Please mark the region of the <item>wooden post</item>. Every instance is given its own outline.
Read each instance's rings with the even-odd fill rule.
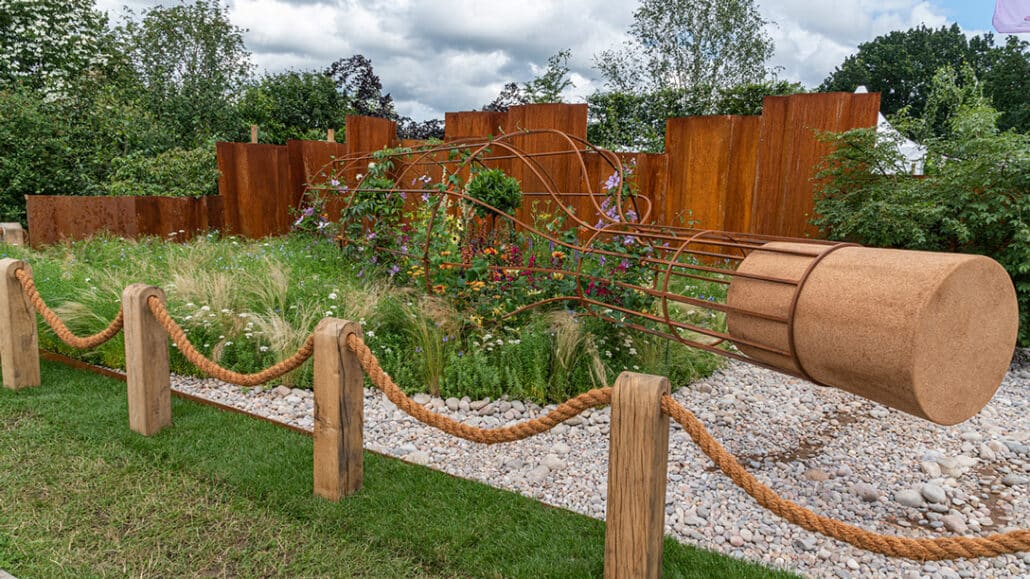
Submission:
[[[258,137],[258,125],[252,124],[250,128],[251,138],[250,142],[253,144],[257,144],[259,142]]]
[[[122,296],[122,303],[124,314],[124,335],[130,429],[145,436],[154,435],[171,424],[171,398],[168,335],[150,311],[147,301],[150,296],[155,296],[165,303],[165,293],[159,288],[142,284],[132,284],[125,289]]]
[[[4,387],[11,389],[17,389],[41,385],[40,371],[36,312],[26,297],[20,283],[14,275],[17,270],[22,269],[31,274],[31,269],[29,265],[19,260],[5,258],[0,260],[0,274],[3,278],[0,282],[0,363]]]
[[[327,131],[327,142],[334,143],[335,143],[335,132],[333,128],[329,128]]]
[[[0,223],[0,240],[7,244],[12,245],[21,246],[25,245],[25,233],[20,223]]]
[[[661,397],[671,391],[667,378],[623,371],[616,381],[612,396],[604,574],[606,578],[656,578],[661,576],[662,567],[669,419],[660,409]]]
[[[314,355],[314,491],[316,495],[335,501],[359,491],[363,481],[363,371],[355,355],[346,345],[347,335],[364,336],[361,327],[356,323],[332,318],[322,319],[315,331]]]

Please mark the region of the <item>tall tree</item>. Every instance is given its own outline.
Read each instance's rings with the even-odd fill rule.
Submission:
[[[289,71],[265,76],[258,82],[247,87],[237,107],[243,124],[259,124],[264,141],[275,143],[284,143],[290,139],[322,139],[327,128],[339,129],[345,126],[345,119],[349,111],[346,100],[337,90],[333,80],[321,72],[308,72]]]
[[[863,44],[828,76],[818,88],[823,91],[853,91],[859,84],[881,94],[881,110],[889,116],[906,107],[912,116],[921,117],[932,87],[934,75],[944,66],[959,72],[965,63],[971,66],[975,76],[982,81],[984,94],[1003,115],[999,125],[1002,129],[1015,128],[1022,132],[1030,131],[1030,102],[1026,96],[1030,90],[1030,44],[1010,35],[1003,46],[997,46],[991,33],[967,39],[957,24],[937,29],[921,26],[904,31],[894,31]]]
[[[104,67],[111,56],[111,36],[107,28],[107,17],[95,9],[93,0],[0,0],[0,88],[9,87],[15,83],[21,83],[47,94],[63,93],[73,84]]]
[[[238,130],[234,106],[236,98],[251,77],[250,53],[245,48],[241,29],[230,22],[226,10],[218,0],[196,0],[191,4],[182,4],[167,8],[159,6],[146,10],[138,21],[129,11],[118,30],[125,53],[133,64],[141,87],[144,106],[159,120],[173,130],[183,146],[191,147],[213,137],[229,135]]]
[[[763,81],[767,73],[765,63],[773,54],[774,44],[764,29],[765,21],[760,17],[754,0],[642,0],[634,15],[634,21],[629,30],[632,39],[620,49],[606,50],[595,56],[596,65],[610,89],[628,92],[642,93],[665,89],[681,90],[696,86],[724,87]]]
[[[359,53],[348,58],[340,59],[330,65],[326,73],[336,84],[338,90],[344,97],[353,114],[385,118],[393,120],[398,119],[390,93],[383,94],[383,87],[379,77],[375,74],[371,60]]]
[[[554,103],[563,101],[562,93],[567,89],[575,86],[569,76],[570,70],[568,64],[571,54],[571,49],[564,49],[549,57],[547,66],[540,75],[523,86],[523,90],[529,103]]]

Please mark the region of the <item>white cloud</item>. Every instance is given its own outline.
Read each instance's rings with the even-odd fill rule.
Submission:
[[[334,61],[360,52],[371,59],[386,91],[391,93],[400,112],[418,119],[442,117],[444,112],[478,108],[493,99],[507,81],[524,82],[539,73],[550,55],[567,48],[572,48],[571,70],[575,88],[566,92],[569,100],[580,101],[601,86],[593,62],[594,54],[623,42],[637,3],[624,0],[521,0],[229,0],[229,14],[234,24],[246,29],[245,40],[259,68],[273,73],[286,69],[322,69]],[[922,23],[935,28],[947,23],[944,9],[929,0],[760,0],[761,14],[771,22],[768,30],[777,45],[771,64],[783,68],[779,76],[815,87],[860,44],[892,30],[904,30]],[[125,0],[97,0],[100,8],[117,14]],[[135,10],[158,4],[160,0],[128,0]]]

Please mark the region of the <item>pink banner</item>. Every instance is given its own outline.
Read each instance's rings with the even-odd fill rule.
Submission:
[[[996,0],[996,5],[993,20],[993,24],[996,30],[1000,33],[1030,33],[1030,0]]]

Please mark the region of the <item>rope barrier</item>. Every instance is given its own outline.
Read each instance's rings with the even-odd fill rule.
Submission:
[[[981,537],[910,538],[879,534],[823,516],[781,497],[743,468],[734,456],[715,440],[693,413],[667,395],[662,398],[662,411],[681,425],[699,447],[735,484],[754,498],[763,507],[790,522],[811,531],[845,542],[861,549],[889,556],[923,561],[997,556],[1030,550],[1030,530],[1021,530]],[[347,345],[355,354],[360,364],[375,386],[381,390],[392,403],[417,420],[452,435],[478,443],[491,444],[520,440],[543,432],[591,407],[610,404],[613,390],[609,387],[591,390],[567,401],[545,416],[509,427],[489,429],[470,426],[429,410],[406,396],[379,365],[375,356],[359,336],[352,334],[347,337]]]
[[[184,330],[172,319],[165,306],[156,296],[150,296],[147,301],[148,306],[155,318],[164,329],[182,354],[193,364],[209,376],[244,387],[256,386],[278,378],[296,369],[313,355],[314,347],[314,335],[310,334],[298,351],[288,358],[260,372],[245,374],[227,369],[206,357],[195,348],[186,336]]]
[[[880,534],[818,514],[778,495],[745,469],[708,431],[692,412],[666,394],[661,401],[662,411],[682,426],[694,442],[734,483],[752,497],[763,507],[791,523],[864,550],[889,556],[923,561],[963,558],[991,557],[1030,550],[1030,528],[982,537],[909,538]],[[561,404],[544,416],[510,426],[490,429],[471,426],[427,409],[407,396],[381,367],[376,357],[360,336],[349,334],[346,343],[371,381],[397,407],[417,420],[451,435],[477,443],[492,444],[517,441],[543,433],[590,408],[611,404],[612,387],[593,389]],[[146,300],[150,311],[185,357],[209,376],[242,386],[255,386],[277,378],[297,368],[314,354],[314,334],[309,335],[299,350],[288,358],[260,372],[245,375],[222,367],[196,350],[159,298],[152,296]],[[124,318],[122,309],[108,327],[94,335],[83,337],[74,335],[39,295],[32,278],[25,270],[17,270],[15,274],[30,302],[59,338],[71,347],[82,349],[94,348],[114,337],[123,328]]]
[[[18,269],[15,274],[25,294],[35,309],[54,332],[64,343],[73,348],[80,349],[91,349],[99,346],[107,342],[120,332],[123,327],[124,321],[123,311],[120,306],[116,316],[106,328],[95,334],[88,336],[80,337],[71,332],[55,312],[50,309],[40,295],[31,276],[23,269]]]
[[[380,366],[376,357],[360,337],[351,333],[347,338],[347,345],[355,354],[360,364],[375,386],[380,389],[393,404],[417,420],[451,435],[482,444],[495,444],[520,440],[543,433],[590,408],[610,404],[612,389],[608,387],[591,390],[565,402],[544,416],[507,427],[485,429],[465,424],[443,415],[430,411],[404,394],[392,379]]]
[[[1018,530],[1007,533],[976,537],[907,538],[876,533],[817,514],[778,495],[743,468],[737,459],[716,441],[694,414],[666,394],[662,399],[662,410],[680,424],[702,451],[739,487],[755,499],[760,505],[789,522],[809,530],[850,544],[861,549],[893,557],[920,560],[940,560],[962,558],[990,557],[1030,550],[1030,530]]]

